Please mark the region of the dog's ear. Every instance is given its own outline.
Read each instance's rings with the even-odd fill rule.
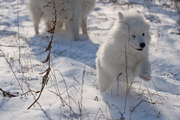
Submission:
[[[123,14],[120,12],[118,12],[119,23],[124,17]]]
[[[121,27],[120,30],[123,34],[128,35],[130,34],[130,28],[129,30],[130,26],[126,23],[124,22],[120,22],[121,26],[120,24]]]

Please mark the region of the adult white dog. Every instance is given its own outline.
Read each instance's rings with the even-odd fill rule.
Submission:
[[[119,83],[127,83],[126,79],[128,74],[128,86],[131,86],[130,85],[136,76],[138,76],[143,79],[147,81],[151,79],[151,68],[150,64],[148,60],[148,45],[151,38],[149,32],[150,26],[143,16],[138,13],[131,13],[131,12],[123,14],[119,12],[118,15],[119,19],[112,29],[110,33],[109,37],[100,47],[97,53],[96,63],[97,69],[97,78],[99,86],[101,91],[104,92],[110,88],[112,87],[112,85],[115,81]]]
[[[83,13],[81,21],[81,26],[83,34],[87,34],[87,17],[92,9],[94,8],[96,0],[83,0]]]
[[[69,32],[72,33],[74,41],[79,40],[79,27],[81,22],[81,25],[83,32],[87,34],[87,16],[94,6],[95,4],[95,0],[70,0],[66,1],[62,0],[55,0],[57,13],[57,22],[59,26],[57,27],[59,27],[63,24],[61,23],[66,23],[66,27]],[[46,28],[49,29],[51,28],[51,22],[50,22],[54,17],[54,10],[51,4],[48,4],[53,1],[51,0],[29,0],[29,6],[31,14],[31,17],[34,24],[35,33],[37,34],[39,33],[38,28],[39,23],[41,19],[41,17],[43,17],[45,21]]]
[[[88,34],[87,31],[87,18],[90,12],[91,12],[95,5],[96,1],[97,0],[81,0],[83,1],[83,5],[82,10],[83,8],[82,17],[80,23],[82,29],[82,33],[84,34]],[[63,24],[58,24],[58,28],[62,28],[63,26]],[[65,23],[66,31],[68,30],[68,29],[66,24]]]

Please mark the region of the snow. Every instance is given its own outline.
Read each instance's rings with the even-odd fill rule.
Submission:
[[[105,1],[97,2],[95,7],[88,17],[88,28],[89,40],[85,34],[80,36],[81,41],[72,41],[69,33],[57,31],[54,36],[52,47],[51,60],[51,71],[49,80],[40,98],[36,104],[29,109],[27,109],[34,101],[38,97],[39,93],[34,93],[41,89],[43,74],[38,74],[45,71],[48,65],[41,62],[47,58],[47,52],[44,52],[50,40],[47,36],[51,35],[45,32],[45,25],[41,21],[39,29],[42,35],[34,35],[34,31],[33,24],[30,19],[30,14],[28,10],[28,4],[27,0],[1,0],[0,5],[0,66],[1,70],[0,75],[0,88],[5,91],[18,96],[9,98],[7,95],[5,98],[0,90],[0,120],[41,120],[50,119],[55,120],[76,119],[95,120],[99,119],[152,120],[180,120],[180,67],[180,63],[179,59],[180,51],[179,33],[176,22],[178,19],[178,14],[173,5],[168,0],[151,2],[135,0],[129,0],[131,2],[137,2],[138,4],[128,5],[126,4],[118,5],[127,0],[122,0],[117,4],[110,3]],[[152,80],[148,82],[143,81],[137,77],[133,85],[133,91],[127,95],[120,91],[116,95],[116,90],[103,93],[100,92],[97,85],[95,63],[96,53],[100,44],[107,38],[109,31],[117,19],[117,15],[118,11],[128,11],[126,10],[138,11],[147,17],[151,22],[151,31],[150,58],[152,69]]]

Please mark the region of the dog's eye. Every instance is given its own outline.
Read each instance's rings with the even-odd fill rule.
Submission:
[[[142,33],[142,36],[145,36],[145,33]]]

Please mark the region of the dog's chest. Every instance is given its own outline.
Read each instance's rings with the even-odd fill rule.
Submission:
[[[141,61],[142,57],[141,55],[137,55],[127,54],[121,54],[121,55],[118,60],[119,63],[118,64],[122,67],[128,67],[130,69],[135,69],[135,68],[140,61]]]

